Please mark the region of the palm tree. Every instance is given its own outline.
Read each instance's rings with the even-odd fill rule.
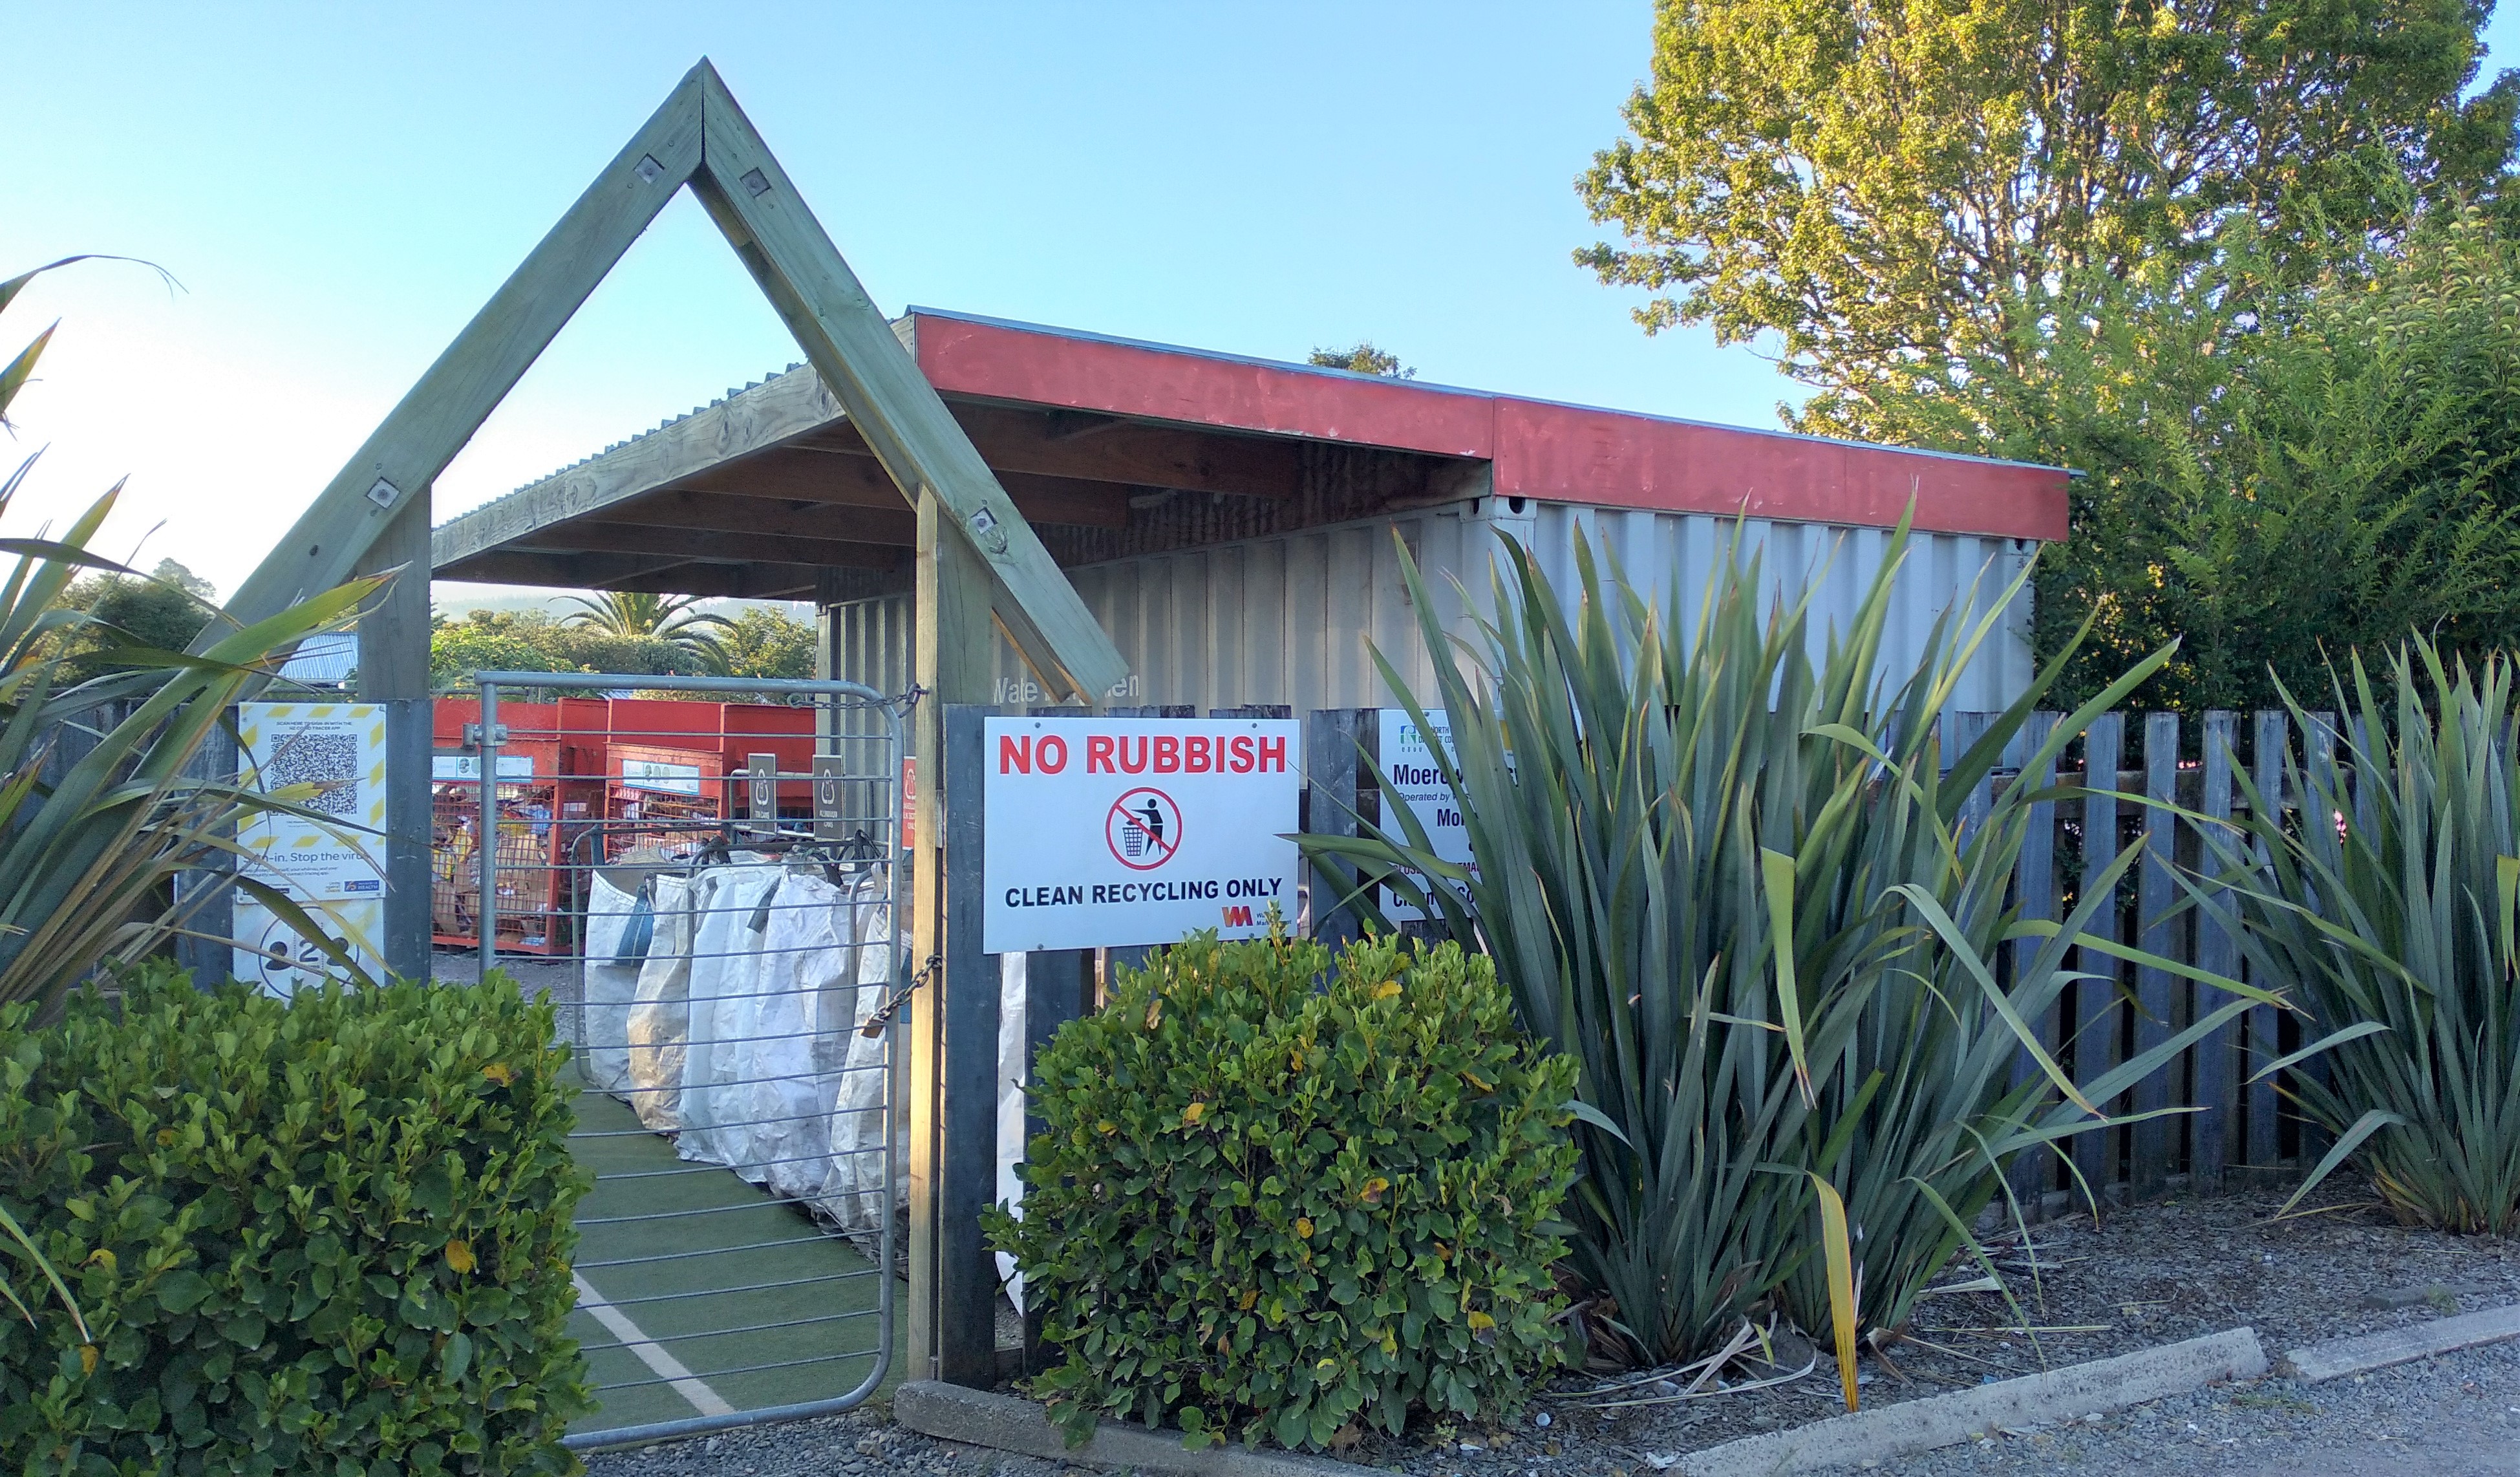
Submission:
[[[583,608],[567,617],[569,623],[591,627],[610,635],[665,641],[689,651],[714,667],[723,665],[724,650],[713,630],[729,627],[733,623],[721,615],[697,611],[699,597],[608,590],[597,595],[569,597]]]

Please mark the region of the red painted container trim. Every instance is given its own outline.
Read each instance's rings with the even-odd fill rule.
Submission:
[[[940,392],[1269,435],[1294,437],[1490,461],[1497,494],[1661,511],[1730,514],[1747,507],[1753,517],[1889,528],[1913,500],[1920,531],[2053,540],[2066,536],[2068,476],[2062,469],[1844,441],[1523,398],[1086,334],[913,307],[918,364]]]

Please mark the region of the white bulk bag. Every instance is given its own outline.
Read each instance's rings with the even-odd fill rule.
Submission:
[[[586,1081],[601,1091],[617,1092],[629,1085],[628,1020],[642,968],[640,963],[621,964],[614,962],[637,907],[636,896],[613,886],[599,872],[592,877],[587,906],[583,963],[584,986],[577,1052]]]
[[[884,1198],[884,1110],[889,1072],[883,1036],[866,1037],[860,1029],[881,1007],[891,989],[894,952],[887,884],[881,869],[870,869],[854,891],[855,994],[846,1016],[851,1028],[845,1039],[846,1051],[830,1103],[830,1168],[823,1186],[822,1208],[845,1231],[865,1233],[877,1232],[892,1213]],[[898,1112],[895,1153],[902,1170],[892,1200],[897,1205],[907,1201],[908,1113]],[[841,1019],[836,1010],[828,1019]]]
[[[759,982],[763,932],[753,927],[764,900],[781,882],[783,869],[739,853],[740,862],[703,871],[695,881],[692,901],[694,923],[689,981],[690,1030],[684,1065],[678,1153],[682,1158],[739,1166],[745,1114],[737,1096],[750,1080],[782,1070],[774,1064],[794,1047],[775,1027],[763,1024]]]
[[[690,992],[692,923],[689,878],[657,873],[649,884],[654,917],[652,942],[638,976],[626,1033],[629,1085],[624,1094],[647,1129],[669,1133],[679,1128]]]

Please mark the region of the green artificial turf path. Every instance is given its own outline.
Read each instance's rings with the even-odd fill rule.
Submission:
[[[643,1131],[629,1107],[604,1092],[584,1091],[577,1096],[578,1133],[570,1142],[577,1161],[600,1177],[578,1208],[577,1276],[729,1406],[743,1410],[837,1397],[855,1390],[869,1374],[878,1337],[876,1271],[847,1239],[824,1233],[796,1207],[779,1202],[724,1168],[680,1161],[669,1138]],[[601,1409],[573,1424],[575,1432],[592,1433],[702,1414],[707,1393],[672,1384],[586,1308],[582,1291],[570,1330],[586,1349]],[[908,1299],[895,1283],[894,1319],[898,1346]],[[884,1391],[902,1378],[896,1358]],[[613,1219],[695,1211],[653,1220]]]

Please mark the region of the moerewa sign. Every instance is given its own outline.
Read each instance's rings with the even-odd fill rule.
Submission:
[[[1204,927],[1230,938],[1265,934],[1272,904],[1293,922],[1299,858],[1290,837],[1298,825],[1300,724],[1290,719],[1148,719],[1069,717],[991,717],[984,728],[983,949],[991,953],[1170,943]]]

